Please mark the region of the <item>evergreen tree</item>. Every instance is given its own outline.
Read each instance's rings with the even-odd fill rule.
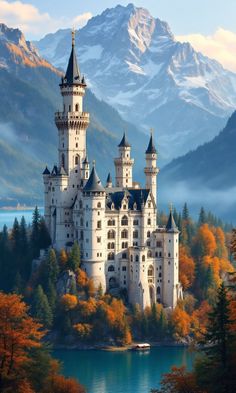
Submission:
[[[78,268],[79,268],[80,264],[80,249],[77,242],[74,242],[73,246],[72,247],[71,251],[69,255],[68,262],[68,268],[74,271]]]
[[[35,257],[35,258],[39,256],[40,246],[40,216],[39,211],[37,205],[33,213],[32,226],[30,241],[31,248],[33,257]]]
[[[199,215],[198,224],[199,227],[207,222],[207,219],[205,211],[203,207],[201,207]]]
[[[54,312],[56,307],[57,294],[56,290],[55,283],[52,282],[50,278],[47,283],[46,290],[45,290],[48,300],[49,304],[51,308],[52,312]]]
[[[33,297],[32,306],[33,316],[36,318],[47,327],[50,328],[52,325],[53,318],[52,311],[49,304],[46,294],[45,294],[41,285],[38,285],[38,286],[35,291]]]
[[[13,224],[13,227],[11,233],[11,239],[12,247],[14,255],[14,257],[16,257],[18,258],[20,250],[20,228],[19,223],[16,217]]]
[[[51,238],[44,219],[43,217],[40,217],[39,226],[39,248],[42,249],[47,249],[51,244]]]
[[[189,216],[189,212],[188,207],[186,202],[185,202],[182,213],[182,219],[186,221],[188,221],[190,217]]]
[[[55,285],[57,281],[59,272],[59,268],[58,266],[56,254],[54,249],[50,249],[46,261],[46,272],[48,280],[49,280]]]

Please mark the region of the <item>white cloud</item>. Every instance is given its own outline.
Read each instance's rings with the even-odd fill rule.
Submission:
[[[207,56],[215,59],[221,63],[224,67],[232,71],[236,72],[236,55],[235,57],[236,49],[236,33],[226,30],[220,27],[216,31],[213,35],[205,36],[201,34],[193,34],[177,36],[176,39],[182,42],[190,42],[194,48],[196,50],[201,52]]]
[[[10,3],[5,0],[0,0],[0,22],[4,23],[10,27],[16,27],[20,28],[27,37],[32,38],[40,38],[47,33],[56,31],[57,29],[71,27],[75,27],[76,28],[84,26],[87,22],[93,15],[89,12],[85,13],[77,16],[73,19],[63,17],[57,19],[52,17],[47,13],[42,13],[34,6],[30,4],[17,1]]]

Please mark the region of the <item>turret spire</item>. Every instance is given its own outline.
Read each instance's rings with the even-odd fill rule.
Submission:
[[[146,154],[156,154],[157,150],[156,152],[156,149],[154,145],[153,138],[153,129],[151,129],[151,133],[148,147],[146,151]]]
[[[69,60],[65,77],[63,82],[68,85],[79,84],[81,83],[81,79],[80,72],[76,56],[75,49],[75,31],[73,28],[72,33],[72,47],[70,56]]]

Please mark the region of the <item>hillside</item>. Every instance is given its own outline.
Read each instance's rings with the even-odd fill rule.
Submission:
[[[1,185],[0,198],[0,205],[6,204],[12,199],[12,203],[20,202],[35,203],[41,203],[43,195],[41,173],[46,163],[51,167],[57,159],[57,130],[54,124],[54,113],[61,105],[61,99],[59,85],[61,73],[49,63],[41,58],[33,45],[25,40],[24,35],[17,29],[11,29],[1,23],[0,28],[0,82],[1,86],[0,105],[0,165],[1,169],[0,178]],[[100,176],[104,179],[113,166],[113,158],[117,153],[117,145],[125,128],[128,134],[132,141],[134,158],[144,156],[144,149],[149,139],[135,127],[122,119],[118,112],[104,102],[97,99],[89,89],[85,99],[85,109],[91,112],[91,124],[88,130],[89,157],[96,159]],[[144,164],[139,161],[136,167],[136,173],[140,172],[140,165]]]
[[[88,21],[87,25],[78,31],[76,36],[78,52],[81,66],[92,89],[96,95],[115,107],[122,116],[139,126],[146,128],[154,127],[158,136],[159,148],[166,160],[182,155],[216,136],[236,107],[236,74],[226,70],[217,62],[195,51],[189,43],[181,43],[176,41],[167,23],[155,18],[145,9],[130,4],[126,7],[120,6],[106,10],[100,15],[94,17]],[[48,35],[35,44],[43,56],[56,66],[65,69],[69,51],[70,35],[70,30],[60,30],[54,34]]]

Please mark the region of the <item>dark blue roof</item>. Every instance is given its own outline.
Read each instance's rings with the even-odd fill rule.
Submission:
[[[51,173],[51,175],[53,175],[57,176],[58,174],[58,169],[56,165],[55,164]]]
[[[83,191],[88,192],[104,192],[105,190],[102,185],[101,181],[99,178],[95,169],[95,167],[94,166],[91,172],[90,176],[87,182],[86,183],[85,188],[84,186]]]
[[[50,175],[50,172],[47,166],[46,165],[45,171],[44,169],[43,175]]]
[[[146,151],[146,154],[154,154],[156,153],[156,149],[154,145],[153,138],[152,134],[151,134],[148,147]]]
[[[145,189],[128,189],[130,190],[119,191],[109,194],[109,196],[107,202],[107,207],[110,208],[113,202],[115,209],[118,209],[117,210],[121,208],[122,202],[125,196],[127,196],[128,200],[128,208],[132,210],[134,210],[134,206],[136,203],[136,209],[140,211],[143,203],[145,204],[147,200],[149,194],[149,190]]]
[[[107,181],[105,182],[109,183],[112,183],[112,180],[110,172],[107,177]]]
[[[166,229],[169,233],[170,232],[178,233],[179,231],[176,225],[173,215],[173,214],[171,209],[168,220],[166,227]]]
[[[123,137],[119,145],[117,146],[120,147],[131,147],[127,140],[125,132],[124,131]]]

